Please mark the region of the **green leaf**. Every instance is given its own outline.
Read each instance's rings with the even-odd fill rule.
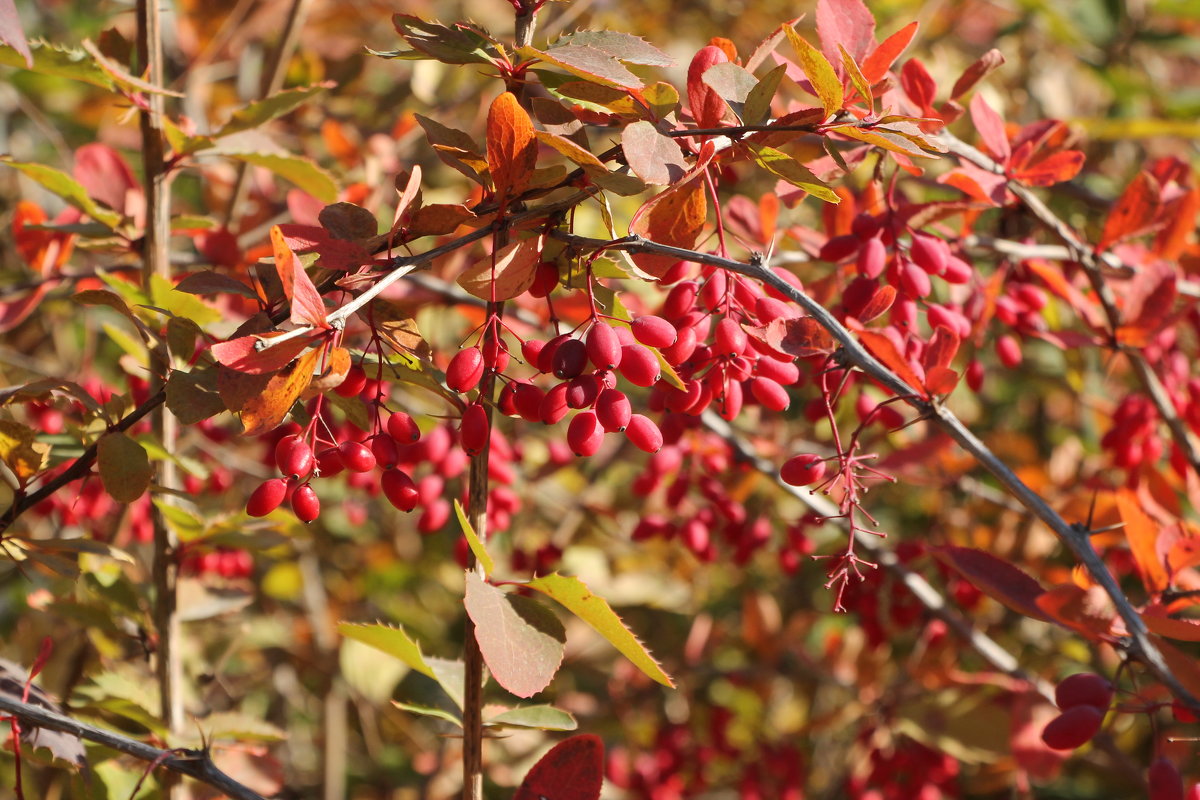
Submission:
[[[121,223],[122,215],[115,211],[102,207],[88,195],[85,188],[67,173],[42,164],[15,161],[8,155],[0,156],[0,162],[16,169],[82,212],[112,229],[116,229]]]
[[[470,548],[479,563],[483,567],[485,577],[490,577],[495,567],[494,562],[467,517],[461,503],[456,497],[454,501],[454,509]]]
[[[833,204],[839,203],[840,199],[836,193],[820,180],[806,167],[784,152],[772,147],[748,145],[749,150],[760,167],[820,199]]]
[[[462,727],[462,722],[458,717],[451,713],[439,708],[397,701],[392,701],[394,706],[403,710],[419,715],[432,717],[444,720],[452,723],[459,727]]]
[[[321,92],[335,87],[336,83],[332,81],[326,81],[306,87],[300,87],[281,91],[264,99],[253,102],[234,111],[229,121],[209,135],[214,139],[255,128],[290,112]]]
[[[759,125],[764,123],[769,119],[772,102],[782,78],[786,72],[786,64],[781,64],[761,78],[746,97],[742,113],[742,121],[748,125]]]
[[[263,720],[240,713],[226,711],[211,714],[198,721],[197,726],[207,734],[206,738],[209,742],[214,739],[231,739],[239,741],[268,742],[277,742],[288,738],[283,730]]]
[[[572,731],[577,729],[578,723],[570,713],[549,705],[532,705],[504,711],[484,721],[484,726],[532,728],[547,730]]]
[[[220,154],[232,159],[267,169],[274,174],[291,182],[299,188],[326,203],[334,203],[338,193],[338,187],[332,175],[310,159],[299,156],[258,152],[229,152],[222,150]]]
[[[110,432],[99,438],[97,461],[101,481],[106,492],[115,500],[122,503],[130,503],[141,497],[149,487],[153,474],[153,468],[143,447],[123,432]]]
[[[675,63],[673,58],[639,37],[627,33],[601,30],[581,30],[564,36],[556,41],[548,50],[551,51],[569,44],[593,47],[612,57],[624,62],[650,66],[668,67]]]
[[[642,81],[625,67],[620,61],[594,46],[570,43],[547,51],[541,51],[528,46],[521,48],[518,52],[521,57],[527,59],[537,59],[556,66],[582,79],[605,86],[623,90],[640,89],[644,86]]]
[[[151,305],[168,312],[173,315],[191,321],[202,328],[223,318],[223,314],[194,295],[178,290],[172,282],[157,274],[153,274],[150,283]]]
[[[726,103],[741,121],[745,122],[744,115],[744,108],[747,98],[758,83],[754,76],[744,68],[732,62],[721,62],[711,66],[702,74],[702,81],[715,91]]]
[[[114,82],[110,75],[97,65],[91,55],[82,50],[63,47],[49,44],[43,41],[30,41],[29,45],[34,61],[32,68],[27,67],[24,56],[9,45],[0,45],[0,64],[18,68],[49,76],[60,77],[83,82],[109,90],[114,89]]]
[[[188,372],[177,370],[172,371],[166,383],[166,406],[184,425],[192,425],[225,411],[226,407],[219,394],[216,385],[217,375],[214,368],[198,368]]]
[[[397,658],[414,670],[437,680],[434,670],[425,659],[418,644],[410,638],[402,628],[379,623],[373,624],[365,624],[342,622],[337,625],[338,633],[346,637],[362,642]]]
[[[812,85],[814,91],[821,101],[826,117],[836,114],[842,108],[844,99],[841,82],[832,66],[822,53],[811,45],[789,25],[784,29],[795,51],[800,65]]]
[[[205,532],[205,526],[201,519],[181,506],[156,498],[154,502],[167,524],[182,542],[191,542],[201,537]]]
[[[635,635],[628,629],[604,599],[593,594],[581,579],[555,573],[533,579],[525,585],[554,599],[598,632],[648,676],[661,684],[673,688],[674,683]]]

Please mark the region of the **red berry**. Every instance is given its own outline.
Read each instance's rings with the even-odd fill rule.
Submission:
[[[529,289],[529,294],[536,298],[543,298],[549,295],[557,285],[559,281],[559,270],[557,264],[553,262],[544,261],[537,264],[534,280]]]
[[[1148,781],[1149,787],[1148,800],[1184,800],[1184,788],[1182,779],[1178,770],[1173,763],[1164,757],[1160,757],[1153,762],[1148,771]]]
[[[414,443],[420,439],[421,433],[419,428],[411,416],[405,412],[399,411],[392,414],[387,421],[387,431],[397,443],[404,445]]]
[[[571,380],[568,384],[566,399],[568,406],[573,409],[581,409],[591,407],[595,402],[600,390],[600,380],[594,375],[582,375]]]
[[[278,467],[285,476],[296,478],[306,476],[312,471],[315,461],[312,449],[299,434],[292,434],[281,439],[275,447],[275,460]]]
[[[594,411],[586,410],[576,414],[569,425],[567,435],[567,443],[576,456],[587,457],[595,454],[602,443],[605,431],[600,424]]]
[[[717,324],[715,333],[714,352],[718,355],[738,356],[744,352],[748,343],[748,337],[745,331],[737,321],[729,317],[723,317]]]
[[[390,469],[396,465],[400,457],[398,443],[389,434],[379,433],[369,439],[371,451],[375,458],[376,463],[384,469]]]
[[[640,317],[632,322],[630,328],[635,339],[642,344],[655,348],[668,347],[676,342],[677,332],[674,326],[668,321],[660,317],[647,315]]]
[[[476,403],[468,406],[464,411],[459,433],[460,442],[464,451],[469,455],[473,456],[482,451],[487,444],[489,435],[489,428],[486,409],[481,405]]]
[[[569,334],[561,334],[546,342],[538,354],[536,366],[539,371],[545,373],[553,373],[555,356],[559,347],[572,338]]]
[[[376,465],[376,459],[370,448],[361,442],[347,441],[338,446],[338,450],[345,468],[352,472],[363,473],[373,470]]]
[[[973,392],[979,392],[982,387],[985,375],[983,366],[981,362],[977,360],[972,360],[968,365],[965,373],[968,386]]]
[[[688,360],[694,353],[698,345],[698,340],[695,328],[689,326],[679,329],[677,341],[668,347],[660,349],[661,353],[668,363],[677,366]]]
[[[857,260],[857,269],[860,275],[864,277],[874,279],[883,273],[887,260],[887,250],[880,237],[874,236],[866,241],[860,248]]]
[[[418,520],[417,525],[418,531],[424,534],[434,533],[442,528],[449,520],[451,513],[451,504],[444,498],[438,498],[429,505]]]
[[[588,357],[598,370],[613,370],[618,366],[621,356],[621,345],[617,334],[612,327],[598,321],[588,332],[585,344]]]
[[[630,418],[624,434],[634,446],[648,453],[657,453],[663,445],[663,436],[657,425],[647,417],[640,414],[633,414]]]
[[[547,392],[542,399],[539,406],[539,418],[544,424],[551,425],[555,424],[564,418],[568,412],[568,407],[566,399],[566,394],[568,386],[566,383],[560,383]]]
[[[287,481],[281,478],[272,478],[259,485],[247,500],[246,512],[249,516],[260,517],[267,515],[281,505],[286,495],[287,487]]]
[[[1113,688],[1111,683],[1099,675],[1092,673],[1078,673],[1068,677],[1058,684],[1055,691],[1055,702],[1062,711],[1081,705],[1089,705],[1105,712],[1113,699]]]
[[[595,408],[598,420],[606,432],[617,432],[624,431],[628,425],[631,418],[631,404],[626,394],[616,389],[605,389],[599,395],[596,401]]]
[[[721,393],[718,397],[718,415],[727,421],[733,421],[739,414],[744,402],[744,396],[741,383],[735,380],[727,380],[721,389]]]
[[[757,401],[765,408],[772,411],[781,411],[787,409],[790,404],[790,398],[781,384],[769,378],[759,376],[752,379],[750,385],[751,391]]]
[[[940,275],[945,272],[948,258],[950,254],[949,249],[941,239],[925,234],[913,232],[910,250],[910,256],[915,264],[930,275]]]
[[[759,358],[755,366],[755,374],[760,377],[771,379],[783,386],[795,385],[800,380],[800,370],[793,361],[785,361],[763,356]]]
[[[339,450],[335,447],[330,447],[321,451],[317,456],[317,474],[321,477],[330,477],[343,471],[345,466],[341,458]]]
[[[476,387],[483,375],[485,366],[482,351],[477,348],[469,348],[460,351],[452,358],[446,369],[446,382],[448,387],[455,392],[464,393]]]
[[[806,486],[820,481],[826,473],[826,462],[814,454],[799,454],[786,461],[782,467],[780,473],[782,480],[786,483],[793,486]]]
[[[541,414],[540,407],[544,394],[541,389],[533,384],[526,382],[513,381],[510,385],[514,386],[514,405],[518,414],[524,419],[531,422],[541,420]]]
[[[1014,368],[1022,362],[1023,358],[1020,345],[1016,339],[1010,335],[1003,335],[997,339],[996,346],[997,355],[1000,359],[1001,363],[1010,368]]]
[[[318,517],[320,512],[320,502],[315,491],[308,483],[298,487],[293,494],[291,502],[292,509],[298,519],[305,523],[310,523]]]
[[[925,297],[932,291],[932,285],[929,275],[909,259],[901,257],[897,259],[899,274],[899,288],[910,297]]]
[[[522,357],[526,363],[535,368],[538,368],[540,353],[547,343],[541,340],[532,339],[522,342],[521,347]]]
[[[419,504],[420,496],[415,483],[407,473],[397,469],[389,469],[384,471],[381,481],[381,488],[388,501],[396,508],[401,511],[410,512]]]
[[[365,372],[360,365],[352,365],[341,384],[334,388],[335,393],[343,397],[354,397],[360,394],[368,380]]]
[[[639,344],[630,344],[623,347],[619,370],[624,377],[635,385],[646,387],[654,385],[661,377],[661,368],[657,358],[653,352]]]
[[[1042,739],[1047,746],[1056,750],[1071,750],[1079,747],[1094,737],[1100,728],[1104,717],[1103,712],[1092,706],[1084,705],[1070,708],[1047,724],[1042,733]]]
[[[674,285],[664,300],[661,312],[664,317],[669,320],[676,320],[682,317],[694,308],[699,287],[694,281],[685,281]]]

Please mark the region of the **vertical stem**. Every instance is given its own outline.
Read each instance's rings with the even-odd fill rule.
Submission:
[[[463,800],[482,800],[483,765],[482,750],[483,735],[482,720],[483,660],[476,637],[474,623],[467,615],[464,636],[464,661],[465,669],[463,723]],[[467,513],[468,519],[481,540],[487,541],[487,503],[489,487],[488,469],[491,441],[471,459],[469,479]],[[488,369],[480,382],[480,400],[484,405],[489,432],[493,422],[493,402],[495,383],[495,373]],[[498,335],[497,326],[486,325],[482,345],[484,352],[488,352],[488,343]],[[502,312],[503,302],[488,302],[486,319],[490,320]],[[468,553],[468,569],[480,570],[473,553]],[[504,231],[500,231],[497,236],[504,237]]]
[[[154,551],[152,573],[155,595],[154,618],[158,637],[156,668],[162,718],[172,738],[180,734],[183,726],[183,707],[181,691],[182,665],[178,651],[180,625],[177,613],[175,548],[176,542],[162,515],[155,510],[153,514],[154,528]],[[143,244],[143,285],[148,292],[154,276],[170,281],[169,241],[170,233],[170,172],[165,168],[163,131],[164,95],[150,92],[146,98],[148,106],[140,119],[146,202],[146,226]],[[157,0],[137,0],[138,31],[137,44],[139,67],[145,71],[147,82],[157,86],[166,85],[160,13]],[[152,421],[158,440],[169,457],[175,453],[178,435],[178,421],[164,406],[154,412]],[[170,354],[163,343],[151,348],[151,393],[160,390],[170,367]],[[178,475],[170,457],[160,462],[157,479],[162,487],[169,489],[177,485]],[[168,783],[164,788],[168,798],[174,794],[174,785]]]

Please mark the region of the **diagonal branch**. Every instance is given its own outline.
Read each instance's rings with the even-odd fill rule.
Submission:
[[[827,330],[840,345],[843,361],[858,368],[888,390],[901,397],[924,417],[947,433],[995,477],[1005,489],[1048,526],[1069,549],[1110,598],[1125,624],[1131,640],[1129,655],[1142,661],[1156,678],[1191,709],[1200,712],[1200,702],[1175,675],[1152,640],[1145,624],[1093,547],[1089,531],[1082,525],[1068,523],[1038,494],[1026,484],[951,411],[940,403],[926,399],[875,358],[828,310],[759,261],[749,263],[657,243],[634,235],[611,241],[589,238],[559,231],[554,236],[582,248],[616,249],[669,256],[676,259],[709,264],[752,278],[770,286],[798,305]]]
[[[13,716],[32,727],[57,731],[91,741],[149,763],[158,765],[174,773],[191,777],[212,787],[234,800],[265,800],[261,795],[222,772],[212,761],[206,750],[163,750],[114,732],[83,723],[38,705],[23,702],[5,693],[0,693],[0,711]]]

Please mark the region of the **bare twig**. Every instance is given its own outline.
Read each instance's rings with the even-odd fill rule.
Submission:
[[[265,800],[261,795],[228,776],[213,763],[206,750],[163,750],[117,733],[80,722],[41,706],[23,702],[7,694],[0,693],[0,711],[14,716],[29,726],[57,731],[91,741],[149,763],[158,765],[176,774],[191,777],[210,786],[234,800]]]

